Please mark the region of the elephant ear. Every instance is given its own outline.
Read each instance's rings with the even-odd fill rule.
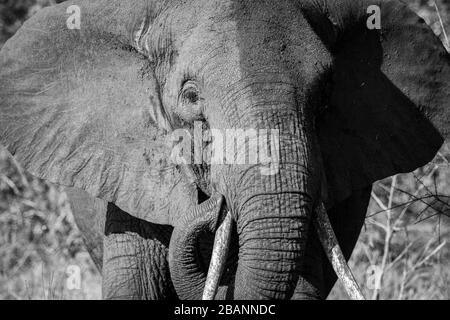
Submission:
[[[308,21],[332,54],[333,58],[330,75],[332,85],[327,108],[317,120],[317,129],[322,151],[328,187],[328,207],[352,195],[352,191],[361,189],[380,179],[399,173],[409,172],[430,162],[442,145],[444,139],[450,137],[450,58],[443,45],[421,18],[399,1],[347,0],[312,0],[303,2],[303,11]],[[368,29],[367,22],[372,13],[368,8],[372,5],[377,5],[381,14],[381,29]]]
[[[114,203],[123,210],[139,218],[156,223],[170,223],[169,217],[158,215],[157,206],[161,204],[166,192],[172,188],[178,178],[169,161],[168,151],[164,139],[168,121],[160,102],[157,83],[151,60],[139,52],[139,37],[143,26],[148,26],[158,9],[157,1],[141,1],[100,0],[96,1],[73,1],[44,9],[31,18],[3,47],[0,53],[0,140],[31,174],[61,185],[83,189],[93,196]],[[80,29],[69,28],[71,15],[80,12]],[[76,5],[79,9],[71,11],[68,6]]]

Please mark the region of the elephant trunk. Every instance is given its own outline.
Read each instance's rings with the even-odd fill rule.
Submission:
[[[264,194],[254,196],[247,201],[241,213],[241,217],[238,221],[239,244],[240,248],[239,255],[239,261],[235,281],[234,299],[289,299],[292,295],[299,276],[311,214],[311,202],[308,197],[303,197],[301,191],[284,191],[268,192]],[[301,179],[299,176],[291,179]]]
[[[320,177],[318,162],[318,155],[311,123],[307,108],[299,105],[291,94],[284,97],[270,97],[277,100],[278,104],[270,102],[266,104],[262,119],[259,120],[258,128],[271,127],[279,131],[278,148],[271,147],[271,151],[278,153],[277,171],[273,174],[265,175],[260,166],[242,169],[236,176],[240,177],[236,184],[237,194],[234,210],[236,217],[239,240],[239,261],[236,273],[234,295],[234,299],[289,299],[293,294],[299,275],[305,251],[307,236],[315,200],[318,198]],[[253,108],[255,117],[262,113],[258,108]]]
[[[312,213],[313,201],[318,194],[317,172],[312,165],[315,155],[313,139],[309,137],[306,122],[300,128],[297,109],[294,114],[286,112],[288,119],[280,119],[279,136],[279,146],[271,151],[279,153],[276,173],[271,174],[263,173],[266,166],[262,164],[247,166],[224,167],[221,177],[228,173],[228,186],[217,184],[217,191],[223,194],[235,221],[239,240],[239,250],[238,263],[233,285],[219,287],[217,298],[252,299],[289,299],[293,294],[299,275]],[[183,222],[175,228],[170,247],[171,275],[176,291],[181,299],[200,299],[204,288],[208,267],[199,257],[199,240],[205,232],[216,232],[219,209],[212,209],[218,202],[212,198],[202,205],[204,209],[184,215]]]
[[[298,280],[305,243],[305,236],[308,224],[308,212],[306,208],[297,210],[298,217],[291,217],[256,220],[248,225],[244,241],[239,259],[239,265],[236,274],[236,278],[235,299],[289,299],[293,293]],[[262,225],[271,226],[266,229],[261,230]]]

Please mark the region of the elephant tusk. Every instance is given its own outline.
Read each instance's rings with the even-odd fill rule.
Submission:
[[[231,236],[232,217],[229,211],[226,215],[224,220],[219,227],[215,235],[214,245],[207,277],[203,294],[203,300],[213,300],[217,292],[220,280],[224,270],[228,253]]]
[[[320,241],[321,242],[326,254],[332,265],[334,270],[339,278],[342,282],[348,295],[349,295],[352,300],[366,300],[352,273],[343,254],[339,245],[323,203],[321,203],[316,210],[316,216],[314,220],[314,224],[317,230]]]

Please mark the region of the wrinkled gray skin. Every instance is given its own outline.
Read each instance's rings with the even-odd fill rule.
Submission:
[[[167,258],[169,242],[173,227],[154,224],[135,218],[124,212],[111,203],[93,198],[86,193],[77,189],[67,188],[66,190],[77,225],[80,229],[87,248],[95,264],[102,273],[103,279],[103,299],[145,299],[156,300],[177,298],[170,277]]]
[[[350,257],[363,223],[372,182],[396,173],[411,171],[431,160],[450,131],[449,90],[450,60],[442,45],[425,24],[398,1],[332,0],[267,0],[73,1],[82,9],[82,30],[65,29],[67,3],[39,12],[5,46],[0,54],[0,140],[31,174],[70,187],[69,195],[76,220],[85,237],[88,248],[103,273],[103,294],[105,298],[168,299],[199,299],[204,286],[214,232],[220,217],[214,194],[222,194],[235,222],[230,252],[217,299],[319,299],[327,296],[336,279],[310,224],[315,207],[323,200],[346,258]],[[261,165],[206,165],[193,167],[195,181],[187,181],[184,168],[169,163],[170,145],[167,138],[174,129],[192,129],[194,121],[202,121],[205,127],[216,129],[276,129],[280,132],[279,171],[276,175],[261,175]],[[366,8],[375,3],[381,7],[382,30],[368,30]],[[218,213],[209,220],[203,218],[211,209]]]
[[[73,189],[67,189],[75,219],[82,233],[87,248],[97,266],[103,275],[103,297],[109,299],[177,299],[178,297],[173,287],[167,262],[169,240],[174,228],[170,226],[163,226],[150,223],[135,218],[122,211],[112,204],[93,198],[84,192]],[[324,299],[331,290],[336,280],[336,276],[322,249],[315,233],[311,231],[308,240],[305,262],[292,299]],[[357,240],[364,221],[366,209],[368,204],[371,188],[369,187],[356,193],[351,197],[328,211],[329,216],[345,257],[349,259]],[[212,243],[212,235],[203,237],[205,243],[205,251],[210,252]],[[231,255],[236,253],[238,242],[237,236],[234,230],[232,242]],[[203,268],[199,273],[205,275],[209,257],[207,252]],[[228,268],[235,271],[237,259],[231,259]],[[191,288],[193,294],[198,295],[202,288]],[[345,220],[338,218],[344,214],[349,218]],[[92,216],[95,216],[96,225],[92,225]],[[103,255],[103,240],[106,255]]]

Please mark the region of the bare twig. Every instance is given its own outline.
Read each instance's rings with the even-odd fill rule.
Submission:
[[[440,12],[435,0],[433,3],[435,7],[440,24],[445,38],[446,42],[447,49],[450,50],[450,43],[444,26]]]
[[[376,282],[372,297],[372,300],[378,300],[381,286],[386,268],[390,250],[390,246],[393,234],[392,215],[392,206],[394,199],[394,192],[396,188],[397,180],[397,176],[393,176],[390,190],[387,207],[383,203],[383,206],[387,208],[386,213],[386,222],[384,230],[385,230],[385,237],[383,255],[381,265],[380,273],[376,279]]]

